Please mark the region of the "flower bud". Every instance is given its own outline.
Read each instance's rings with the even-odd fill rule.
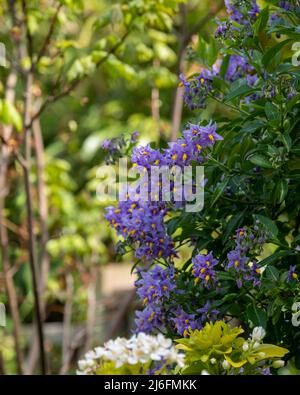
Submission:
[[[282,360],[277,360],[273,362],[272,366],[277,369],[283,367],[285,364],[286,363]]]

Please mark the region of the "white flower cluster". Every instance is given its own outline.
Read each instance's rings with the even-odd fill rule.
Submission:
[[[242,346],[243,351],[247,352],[249,350],[255,349],[259,347],[262,342],[263,338],[265,337],[266,333],[263,327],[255,327],[252,332],[249,339],[247,341],[246,340]]]
[[[151,361],[160,361],[169,364],[175,363],[179,367],[184,367],[184,354],[178,352],[172,343],[171,339],[165,338],[161,333],[156,336],[148,335],[142,332],[133,336],[129,339],[123,338],[118,338],[114,340],[110,340],[102,347],[98,347],[93,350],[86,353],[84,359],[79,360],[77,374],[81,375],[92,374],[95,372],[101,361],[112,361],[115,363],[115,367],[118,368],[125,364],[134,365],[140,363],[145,364]]]

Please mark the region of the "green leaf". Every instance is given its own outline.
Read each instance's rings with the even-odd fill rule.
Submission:
[[[225,96],[224,101],[227,102],[232,100],[237,97],[243,96],[250,93],[257,91],[257,89],[255,88],[250,87],[246,84],[237,88],[230,92]]]
[[[269,63],[275,56],[285,45],[291,41],[291,39],[287,39],[283,41],[270,48],[265,54],[263,58],[263,63],[265,67],[267,67]]]
[[[22,129],[22,117],[13,104],[6,100],[4,100],[2,104],[2,110],[0,114],[0,118],[4,124],[8,125],[12,124],[16,129],[19,133]]]
[[[254,24],[253,27],[255,34],[259,33],[264,30],[268,22],[269,18],[269,8],[268,6],[262,10],[258,18]]]
[[[288,192],[288,184],[287,180],[283,179],[278,182],[275,189],[275,202],[279,204],[283,202]]]
[[[222,64],[220,70],[220,75],[223,79],[224,78],[227,72],[229,64],[230,58],[232,56],[228,55],[223,59]]]
[[[255,305],[252,305],[247,309],[246,314],[247,318],[251,325],[251,327],[261,326],[264,328],[266,328],[267,322],[267,315],[265,311],[261,308],[260,308]]]
[[[268,257],[259,262],[260,266],[268,265],[274,262],[278,262],[281,258],[295,254],[290,250],[281,250],[274,253]]]
[[[241,130],[241,132],[251,133],[257,130],[257,129],[265,127],[265,123],[263,121],[257,120],[245,124]]]
[[[278,108],[271,102],[267,102],[264,109],[267,117],[270,121],[275,121],[280,120],[280,112]]]
[[[218,200],[221,196],[225,189],[228,184],[230,178],[229,177],[225,177],[225,178],[217,187],[214,192],[212,196],[212,198],[211,202],[210,207],[214,207],[213,206]]]
[[[250,162],[257,166],[259,166],[263,168],[267,168],[270,169],[273,167],[271,163],[269,161],[267,157],[261,154],[255,154],[248,158]]]
[[[224,245],[227,241],[228,237],[232,234],[233,230],[237,228],[240,223],[240,222],[243,217],[245,212],[243,211],[234,215],[229,221],[223,234],[222,238],[222,242]]]
[[[279,280],[279,271],[273,266],[268,266],[265,271],[266,275],[266,277],[276,282],[277,281]]]
[[[255,214],[254,216],[253,214],[254,219],[257,220],[265,226],[266,231],[270,233],[272,237],[276,237],[278,234],[278,228],[275,222],[269,218],[262,215]]]

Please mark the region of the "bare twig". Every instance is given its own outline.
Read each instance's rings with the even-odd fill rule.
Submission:
[[[28,23],[28,17],[26,0],[22,0],[23,21],[23,25],[25,29],[26,39],[27,37],[26,43],[27,41],[27,48],[28,54],[31,60],[31,66],[32,68],[33,60],[33,38],[30,32],[29,26]]]
[[[34,67],[38,64],[40,60],[44,55],[46,52],[51,40],[52,34],[53,36],[55,26],[58,16],[59,12],[61,9],[63,4],[61,3],[60,2],[57,6],[55,13],[50,23],[48,32],[43,44],[38,53],[37,57],[33,66]]]
[[[32,123],[35,119],[39,118],[48,106],[49,105],[56,102],[62,98],[67,96],[86,78],[86,74],[73,80],[69,85],[64,87],[60,92],[54,95],[48,96],[45,100],[41,105],[39,109],[31,118],[30,123],[26,127],[31,127]],[[124,42],[129,34],[131,30],[129,27],[128,29],[121,38],[118,43],[115,44],[107,53],[102,59],[95,63],[95,68],[97,69],[108,59],[110,55],[114,54],[117,50]]]

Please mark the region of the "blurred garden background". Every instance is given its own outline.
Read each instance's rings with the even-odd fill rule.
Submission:
[[[172,0],[41,0],[0,0],[0,41],[5,47],[5,62],[0,68],[0,135],[1,139],[0,202],[0,235],[1,247],[0,270],[0,302],[6,306],[6,327],[0,329],[0,374],[31,373],[65,374],[74,372],[77,360],[85,351],[109,338],[131,334],[133,311],[137,306],[131,273],[133,254],[119,255],[115,251],[116,236],[103,217],[103,209],[107,204],[99,202],[96,196],[97,168],[104,163],[105,155],[102,145],[104,140],[139,131],[140,143],[155,141],[163,146],[167,141],[175,141],[189,116],[188,109],[183,108],[182,89],[178,84],[180,72],[189,76],[199,71],[199,58],[204,63],[213,64],[216,56],[213,41],[209,44],[216,28],[211,22],[217,15],[224,15],[224,1]],[[219,111],[218,103],[210,103],[204,111],[209,115]],[[222,115],[229,111],[222,107]]]

